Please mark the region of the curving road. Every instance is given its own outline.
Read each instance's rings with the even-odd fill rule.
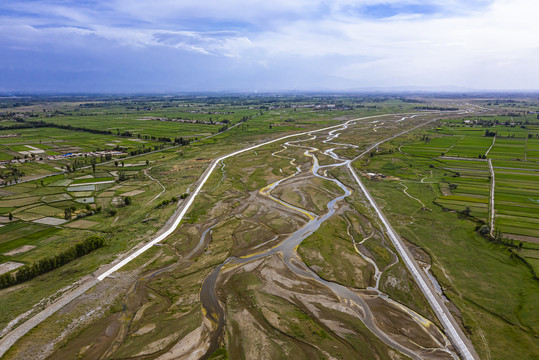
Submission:
[[[328,130],[341,127],[343,124],[336,125],[315,130],[298,133],[285,136],[242,149],[213,160],[197,182],[197,186],[194,192],[189,195],[185,202],[182,203],[178,209],[158,232],[156,237],[152,240],[145,244],[143,243],[139,244],[133,248],[131,253],[124,258],[120,260],[104,266],[92,274],[81,279],[74,284],[75,289],[69,291],[65,293],[43,310],[26,321],[5,335],[0,341],[0,359],[9,349],[17,341],[31,330],[56,312],[112,274],[158,243],[162,241],[175,231],[188,210],[205,183],[218,164],[223,160],[263,146],[291,138]],[[391,115],[393,114],[384,114],[373,116],[349,120],[345,124],[358,120]]]
[[[216,159],[212,161],[197,183],[196,189],[178,209],[158,233],[156,237],[142,246],[138,245],[129,255],[100,269],[90,276],[85,277],[77,282],[77,287],[73,290],[66,293],[48,307],[7,334],[0,342],[0,358],[19,339],[33,328],[73,300],[121,268],[156,244],[162,241],[175,231],[209,177],[220,162],[228,158],[274,143],[287,139],[334,129],[340,129],[355,121],[387,116],[404,115],[408,114],[384,114],[349,120],[342,124],[285,136],[242,149]],[[357,176],[351,165],[351,160],[347,165],[379,216],[386,227],[392,241],[418,284],[424,293],[449,335],[452,342],[465,359],[478,359],[469,341],[462,332],[441,300],[436,297],[424,278],[415,262],[408,253],[389,223]],[[436,120],[430,120],[377,143],[371,146],[356,158],[361,157],[382,143],[425,125]]]

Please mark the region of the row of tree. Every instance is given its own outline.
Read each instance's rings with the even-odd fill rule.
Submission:
[[[98,236],[92,236],[59,253],[39,260],[33,263],[22,266],[15,272],[7,273],[0,275],[0,289],[19,284],[40,275],[60,267],[99,248],[103,247],[105,243],[105,238]]]
[[[222,132],[226,131],[228,129],[228,125],[225,125],[221,126],[218,130],[219,133]]]
[[[11,129],[36,128],[43,128],[50,127],[76,131],[83,131],[92,133],[96,134],[109,135],[114,135],[113,131],[107,130],[91,129],[84,127],[79,127],[70,125],[54,123],[50,122],[46,122],[42,120],[38,120],[26,121],[22,119],[16,119],[17,123],[9,126],[3,127],[4,130]]]
[[[121,131],[118,127],[115,132],[108,130],[102,130],[64,124],[60,124],[41,120],[33,120],[29,121],[20,118],[16,118],[17,123],[12,125],[4,126],[3,130],[32,128],[43,128],[50,127],[68,130],[89,132],[90,133],[104,135],[115,135],[123,137],[136,137],[141,139],[145,139],[164,142],[175,142],[179,140],[167,137],[160,137],[138,134],[134,134],[127,130]],[[187,145],[182,142],[181,145]]]

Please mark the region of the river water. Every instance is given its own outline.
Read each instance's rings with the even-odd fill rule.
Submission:
[[[312,159],[313,165],[310,171],[313,176],[332,182],[342,190],[342,194],[337,196],[327,203],[327,210],[323,215],[318,215],[290,204],[285,203],[281,200],[271,196],[271,191],[285,181],[300,174],[301,170],[299,166],[296,167],[297,171],[293,174],[261,189],[260,193],[279,203],[307,216],[309,220],[306,224],[291,234],[277,246],[263,252],[239,258],[231,257],[212,271],[203,282],[200,297],[205,316],[214,325],[207,356],[217,349],[222,339],[225,322],[223,309],[216,293],[216,287],[221,273],[240,266],[247,263],[279,253],[287,267],[298,276],[314,281],[328,288],[341,299],[341,302],[353,310],[365,325],[369,329],[382,341],[393,348],[415,359],[421,358],[415,351],[404,346],[378,327],[374,319],[374,315],[368,305],[358,293],[340,284],[322,279],[313,271],[306,266],[297,254],[296,249],[305,239],[311,235],[338,210],[341,202],[351,194],[351,190],[338,180],[334,178],[326,176],[326,169],[347,165],[352,160],[340,158],[334,151],[348,147],[358,147],[351,144],[344,144],[332,142],[344,130],[351,124],[346,123],[343,127],[328,133],[323,143],[338,146],[326,150],[322,153],[333,158],[336,162],[328,165],[320,166],[317,158],[314,153],[319,150],[314,147],[301,145],[302,142],[315,140],[316,136],[304,140],[290,141],[283,145],[284,150],[290,147],[300,147],[305,148],[304,155]],[[367,289],[373,291],[390,304],[396,305],[409,315],[412,320],[418,324],[433,324],[420,315],[405,306],[390,299],[387,295],[380,292],[378,288],[382,273],[374,260],[362,253],[356,246],[357,252],[375,268],[375,287]],[[456,354],[449,349],[450,345],[447,339],[444,344],[440,343],[439,350],[454,358],[458,358]],[[203,243],[208,229],[204,233],[199,244]],[[279,151],[271,155],[276,156]],[[295,165],[293,158],[291,163]],[[319,174],[323,170],[323,175]]]

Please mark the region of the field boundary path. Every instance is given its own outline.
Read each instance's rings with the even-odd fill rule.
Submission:
[[[152,177],[149,173],[149,169],[150,171],[152,167],[150,167],[141,171],[149,178],[157,183],[162,189],[162,191],[152,199],[145,204],[147,204],[160,197],[166,190],[165,186],[157,179]]]
[[[486,157],[494,145],[495,144],[496,136],[494,136],[493,139],[493,141],[491,145],[487,151],[486,150],[485,157]]]
[[[487,161],[489,166],[490,176],[490,185],[489,210],[490,208],[489,214],[490,236],[493,236],[494,232],[495,212],[494,205],[495,183],[495,174],[493,168],[491,159],[489,158]]]

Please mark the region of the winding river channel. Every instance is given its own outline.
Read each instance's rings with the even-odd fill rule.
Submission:
[[[346,123],[341,128],[328,132],[322,142],[336,146],[321,152],[334,160],[332,164],[320,166],[316,153],[320,150],[312,146],[303,146],[302,142],[317,140],[316,134],[307,139],[286,142],[282,145],[283,149],[272,154],[273,156],[285,158],[276,154],[291,147],[305,148],[304,155],[311,158],[312,166],[309,171],[314,176],[333,183],[341,189],[342,193],[329,201],[323,214],[318,215],[288,203],[271,195],[271,191],[284,182],[299,175],[302,171],[300,167],[295,164],[295,159],[289,158],[297,171],[292,175],[284,178],[260,190],[260,194],[305,216],[308,220],[304,225],[289,235],[278,245],[265,251],[242,257],[230,257],[223,263],[211,271],[204,281],[201,290],[200,297],[204,314],[212,325],[212,332],[206,353],[206,357],[217,349],[222,338],[225,324],[225,312],[217,295],[217,289],[220,277],[225,273],[246,264],[278,253],[286,266],[296,275],[301,278],[313,281],[326,287],[338,297],[341,303],[353,311],[369,330],[387,345],[412,358],[417,359],[422,358],[415,349],[408,348],[394,338],[394,334],[390,334],[379,327],[368,303],[359,294],[367,291],[371,297],[378,297],[394,307],[398,308],[419,326],[424,328],[425,332],[429,334],[437,345],[437,348],[431,350],[445,353],[448,358],[459,359],[449,341],[437,327],[428,320],[402,304],[395,301],[379,290],[379,283],[383,272],[392,266],[398,261],[398,257],[391,249],[387,249],[394,257],[394,262],[381,270],[374,259],[361,252],[361,243],[357,243],[348,231],[356,251],[364,260],[373,266],[375,285],[364,290],[352,289],[337,283],[322,279],[302,261],[301,257],[297,253],[298,246],[308,237],[320,228],[322,224],[334,215],[345,198],[351,195],[352,191],[339,180],[327,175],[327,169],[349,165],[352,160],[339,157],[334,150],[356,147],[356,145],[333,142],[347,127],[356,123]],[[209,228],[203,233],[199,244],[203,244]]]

